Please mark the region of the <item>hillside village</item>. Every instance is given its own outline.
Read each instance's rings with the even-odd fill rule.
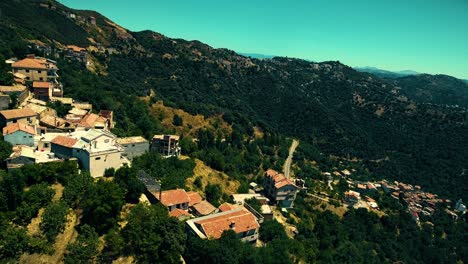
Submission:
[[[9,47],[1,51],[0,74],[7,73],[6,85],[0,85],[0,120],[2,157],[0,175],[0,262],[39,263],[375,263],[464,263],[468,256],[464,241],[466,226],[466,207],[460,196],[459,180],[443,177],[464,178],[466,170],[457,176],[435,156],[454,152],[443,147],[448,142],[429,139],[423,134],[435,127],[420,127],[422,123],[443,122],[445,128],[434,126],[453,140],[462,130],[467,111],[459,107],[445,106],[449,112],[436,105],[415,102],[395,80],[394,86],[374,75],[360,74],[338,61],[314,62],[285,58],[262,60],[243,56],[226,49],[215,49],[198,41],[173,39],[152,31],[131,32],[94,11],[71,9],[54,0],[19,0],[16,6],[0,3],[0,42]],[[402,148],[384,145],[380,138],[389,138]],[[447,186],[456,186],[452,196],[442,191]],[[37,23],[28,21],[23,24],[22,17],[39,18]],[[435,161],[432,167],[415,161]],[[427,151],[436,155],[418,155]],[[403,128],[394,131],[395,124]]]
[[[116,137],[110,130],[115,127],[113,111],[105,110],[96,111],[91,104],[64,97],[65,88],[59,81],[57,62],[47,58],[29,55],[22,59],[9,59],[5,62],[10,64],[15,83],[11,86],[0,86],[2,95],[0,121],[4,140],[13,146],[13,152],[6,162],[8,170],[14,170],[26,165],[75,160],[82,170],[87,171],[94,178],[102,177],[124,166],[130,166],[134,158],[149,152],[159,153],[164,158],[181,158],[180,136],[174,135],[155,135],[152,139],[148,140],[140,136],[121,138]],[[188,192],[183,189],[167,190],[163,191],[159,182],[142,171],[139,178],[145,185],[146,191],[139,200],[154,203],[160,203],[167,207],[170,216],[186,222],[188,234],[203,238],[218,239],[225,230],[234,230],[242,241],[257,243],[259,228],[265,219],[273,219],[275,209],[286,213],[288,208],[293,208],[296,195],[299,191],[309,192],[301,179],[288,178],[274,170],[270,169],[264,172],[264,181],[262,187],[252,182],[250,186],[249,194],[232,194],[235,203],[223,203],[217,208],[204,199],[196,192]],[[456,220],[458,213],[464,214],[466,209],[460,199],[453,210],[449,210],[452,201],[442,199],[433,194],[422,191],[420,186],[414,186],[398,182],[390,183],[384,180],[376,182],[361,182],[353,180],[351,171],[346,169],[341,171],[323,172],[331,187],[333,177],[345,180],[350,188],[339,202],[343,206],[360,207],[379,211],[379,206],[371,196],[379,191],[389,195],[396,200],[403,200],[407,205],[407,209],[415,221],[419,222],[419,215],[431,216],[439,203],[447,207],[446,212]],[[86,50],[72,45],[65,50],[67,57],[74,59],[79,63],[87,63]],[[247,201],[255,198],[261,205],[256,211]],[[330,199],[323,193],[311,194],[321,199]],[[16,105],[18,108],[8,109]],[[54,108],[60,109],[61,114]]]

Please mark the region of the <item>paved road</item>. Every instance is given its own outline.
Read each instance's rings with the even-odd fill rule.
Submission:
[[[290,174],[290,169],[294,152],[295,152],[295,150],[299,144],[299,141],[294,139],[290,147],[289,152],[288,158],[286,160],[283,167],[284,174],[286,178],[289,178]]]

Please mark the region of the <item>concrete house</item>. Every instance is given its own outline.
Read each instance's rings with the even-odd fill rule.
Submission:
[[[87,50],[84,48],[74,45],[67,45],[67,50],[66,57],[69,58],[73,58],[85,63],[87,60]]]
[[[19,145],[34,146],[34,137],[36,134],[35,128],[31,126],[19,123],[16,123],[8,125],[7,126],[3,128],[3,131],[4,141],[8,142],[14,146],[15,145]]]
[[[136,157],[140,156],[149,151],[149,141],[144,138],[140,136],[139,136],[134,137],[119,138],[115,141],[123,148],[123,156],[127,157],[130,161],[131,160],[135,157]]]
[[[197,236],[203,239],[219,239],[224,231],[229,230],[233,230],[242,241],[254,243],[258,238],[260,224],[255,216],[250,211],[245,208],[239,208],[235,209],[213,214],[206,216],[193,219],[186,221],[186,230],[189,235]]]
[[[33,91],[34,98],[45,101],[49,101],[52,94],[53,87],[51,83],[50,82],[40,81],[34,81],[32,85],[32,93]]]
[[[17,103],[21,104],[22,103],[27,99],[29,95],[29,91],[26,86],[15,84],[17,85],[7,86],[0,86],[0,93],[3,94],[7,95],[10,97],[7,105],[4,104],[3,107],[8,107],[8,106],[13,95],[17,99]]]
[[[0,111],[0,125],[2,128],[10,124],[17,123],[19,123],[27,125],[36,125],[37,123],[37,113],[32,110],[28,108],[24,108],[22,109],[18,109],[6,110]]]
[[[179,146],[179,138],[181,137],[174,135],[155,135],[152,140],[151,147],[151,151],[157,152],[161,154],[162,156],[166,158],[171,157],[179,157],[181,153],[181,149]]]
[[[33,147],[25,146],[13,146],[13,152],[10,156],[6,161],[8,170],[15,169],[19,168],[25,165],[34,164],[54,162],[62,162],[62,160],[55,157],[54,153],[38,151]]]
[[[26,59],[16,61],[12,65],[13,74],[18,73],[23,74],[26,78],[26,80],[35,81],[49,81],[56,82],[58,75],[57,73],[58,69],[56,65],[56,62],[48,59],[37,57],[33,55],[28,55]]]
[[[66,136],[58,136],[51,141],[51,149],[58,157],[69,158],[77,158],[82,169],[89,171],[92,177],[98,177],[103,176],[106,169],[110,168],[114,168],[116,169],[122,166],[123,162],[121,158],[122,151],[117,145],[115,141],[116,137],[109,132],[93,129],[86,131],[77,131],[70,133]]]
[[[157,191],[153,191],[148,195],[148,199],[153,203],[161,202],[165,207],[167,207],[170,212],[176,209],[184,210],[188,212],[190,206],[191,206],[202,201],[201,197],[198,193],[194,192],[187,192],[183,189],[174,189],[172,190],[168,190],[159,192]]]
[[[77,126],[82,127],[88,129],[108,129],[108,122],[106,118],[93,113],[89,113],[83,117]]]
[[[281,207],[292,207],[295,199],[298,188],[291,180],[287,179],[284,175],[277,172],[271,169],[270,169],[265,172],[264,178],[264,182],[263,184],[266,196],[270,198],[274,202]]]

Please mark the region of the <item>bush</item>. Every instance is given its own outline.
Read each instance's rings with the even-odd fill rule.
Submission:
[[[40,228],[43,233],[46,237],[49,242],[54,242],[57,235],[63,231],[65,227],[67,218],[68,210],[68,206],[63,202],[56,202],[58,203],[53,203],[46,208],[42,216],[42,220],[40,224]]]

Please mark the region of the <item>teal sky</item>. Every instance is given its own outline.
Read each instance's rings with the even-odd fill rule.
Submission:
[[[441,73],[468,79],[468,0],[462,0],[239,0],[233,1],[209,0],[58,0],[71,8],[96,10],[121,25],[133,31],[150,29],[170,37],[201,41],[217,48],[227,48],[240,52],[296,57],[315,61],[338,60],[350,66],[373,66],[389,70],[413,70],[431,74]]]

